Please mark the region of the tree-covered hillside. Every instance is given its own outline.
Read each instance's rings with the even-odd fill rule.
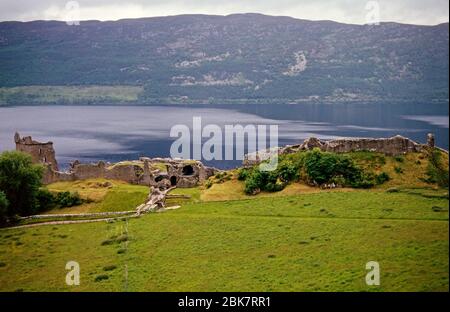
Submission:
[[[136,19],[106,22],[92,21],[81,22],[79,26],[70,26],[63,22],[50,21],[20,22],[0,22],[0,87],[7,88],[21,86],[137,86],[145,88],[136,101],[141,103],[164,102],[216,102],[239,101],[269,102],[407,100],[448,100],[449,31],[448,23],[435,26],[423,26],[388,23],[377,25],[350,25],[327,21],[308,21],[285,17],[275,17],[256,14],[238,14],[226,16],[187,15],[180,16]],[[21,93],[7,96],[4,102],[20,99]]]

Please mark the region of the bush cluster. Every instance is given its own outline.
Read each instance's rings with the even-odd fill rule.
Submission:
[[[382,184],[390,179],[389,175],[384,172],[378,175],[366,172],[359,168],[349,156],[334,153],[324,152],[318,149],[310,151],[280,156],[278,166],[276,170],[268,172],[260,171],[258,167],[240,169],[238,173],[238,179],[245,181],[245,192],[248,194],[255,194],[261,191],[265,191],[272,192],[281,190],[290,182],[300,180],[300,179],[311,185],[319,186],[333,183],[337,186],[347,186],[357,188],[370,188],[377,184]]]
[[[71,207],[83,204],[83,200],[76,191],[72,193],[67,191],[62,192],[53,193],[43,188],[39,190],[37,197],[39,206],[39,210],[42,211],[48,210],[54,208],[62,208]]]

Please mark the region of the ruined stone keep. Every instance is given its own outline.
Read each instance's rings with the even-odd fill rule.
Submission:
[[[16,132],[14,138],[16,146],[16,150],[29,154],[31,156],[34,163],[39,163],[50,166],[52,170],[58,171],[58,166],[55,155],[55,151],[52,142],[41,143],[33,140],[31,136],[28,136],[21,138],[19,133]]]

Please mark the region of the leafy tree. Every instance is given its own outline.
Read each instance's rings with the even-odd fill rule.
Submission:
[[[43,171],[43,167],[39,165],[34,165],[30,156],[24,153],[15,151],[8,151],[0,154],[0,189],[6,196],[9,203],[6,214],[10,216],[17,214],[20,215],[25,215],[35,213],[39,207],[37,197],[41,183]]]
[[[8,205],[9,207],[9,203],[4,192],[0,191],[0,224],[4,222],[6,220]]]

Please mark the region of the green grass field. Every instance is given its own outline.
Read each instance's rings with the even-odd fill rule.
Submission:
[[[123,221],[38,227],[0,230],[0,291],[289,291],[449,291],[449,251],[448,196],[438,190],[415,188],[392,193],[383,190],[309,193],[272,197],[262,196],[225,201],[202,201],[200,189],[175,190],[179,194],[190,194],[192,199],[182,202],[182,209],[146,215],[140,218]],[[81,279],[79,287],[65,285],[66,263],[72,259],[80,264]],[[381,269],[381,286],[367,286],[365,282],[367,261],[378,261]],[[135,186],[115,186],[98,196],[106,196],[116,188],[135,188]],[[110,200],[111,205],[124,199]]]

